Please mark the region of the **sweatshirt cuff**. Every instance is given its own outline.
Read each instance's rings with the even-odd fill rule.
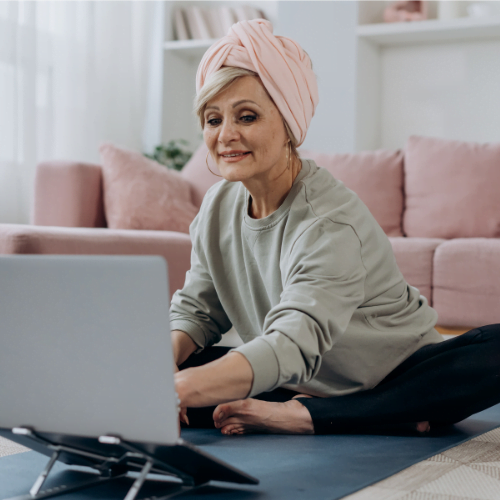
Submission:
[[[179,330],[185,332],[193,341],[199,348],[193,352],[196,354],[200,352],[205,348],[206,344],[206,337],[203,330],[195,323],[188,320],[180,319],[170,320],[170,327],[171,331],[175,330]]]
[[[243,345],[230,350],[238,352],[245,356],[252,368],[253,372],[253,382],[251,390],[247,398],[251,398],[260,393],[271,390],[275,387],[279,379],[279,366],[277,358],[272,347],[262,338],[256,338],[251,341]]]

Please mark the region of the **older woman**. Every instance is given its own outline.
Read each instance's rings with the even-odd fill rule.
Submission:
[[[412,423],[420,431],[429,430],[429,425],[455,422],[500,401],[500,325],[478,328],[458,338],[444,341],[434,328],[438,315],[416,289],[407,284],[398,268],[388,238],[356,194],[310,160],[300,158],[296,149],[303,141],[318,101],[317,85],[309,57],[298,44],[287,38],[274,36],[269,21],[259,20],[238,23],[206,53],[198,69],[196,108],[208,148],[207,165],[217,166],[224,179],[208,190],[199,213],[190,228],[193,245],[191,264],[183,289],[175,293],[171,307],[172,342],[177,366],[176,385],[181,404],[181,420],[194,426],[214,425],[227,435],[256,431],[284,433],[319,433],[340,432],[362,426]],[[235,349],[212,346],[234,325],[245,344]]]

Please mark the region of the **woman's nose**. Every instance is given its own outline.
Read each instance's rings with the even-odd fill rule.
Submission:
[[[219,142],[223,143],[228,143],[232,141],[239,141],[240,135],[235,124],[230,121],[224,121],[220,130],[219,137]]]

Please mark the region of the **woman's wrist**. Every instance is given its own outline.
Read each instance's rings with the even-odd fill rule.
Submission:
[[[241,353],[232,352],[215,361],[195,368],[185,369],[175,374],[176,390],[180,398],[182,407],[197,407],[210,406],[245,398],[250,393],[253,381],[253,371],[251,365]]]

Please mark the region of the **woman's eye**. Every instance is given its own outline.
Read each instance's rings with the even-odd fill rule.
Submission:
[[[216,126],[220,124],[221,120],[219,119],[214,118],[212,119],[207,120],[207,123],[211,126]]]
[[[244,121],[242,122],[249,123],[255,121],[256,117],[255,115],[244,115],[240,118]]]

